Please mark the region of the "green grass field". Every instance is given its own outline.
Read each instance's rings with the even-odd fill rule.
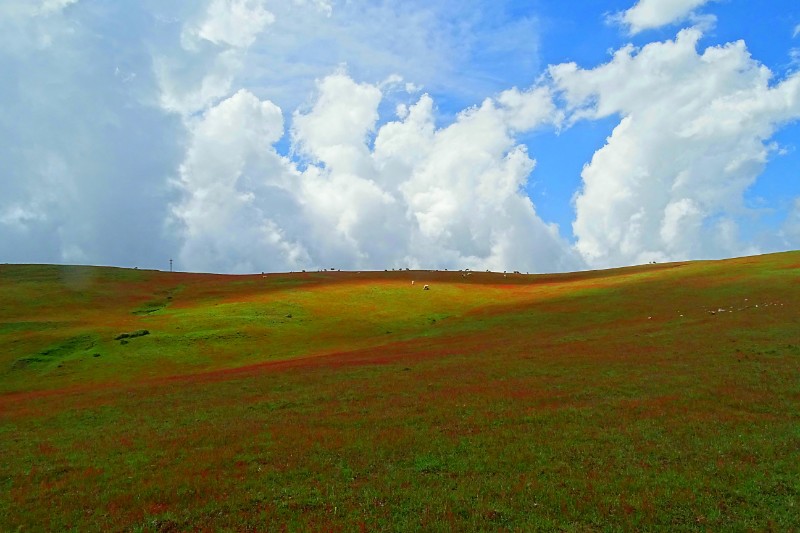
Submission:
[[[474,272],[333,272],[236,276],[173,273],[93,267],[0,264],[0,531],[644,531],[800,531],[800,252],[721,261],[665,264],[572,274],[536,276]]]

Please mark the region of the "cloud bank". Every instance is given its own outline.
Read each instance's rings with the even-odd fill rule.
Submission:
[[[481,268],[550,271],[580,268],[583,264],[559,235],[557,227],[543,223],[522,188],[535,163],[513,137],[514,131],[529,130],[553,121],[557,115],[546,87],[527,91],[509,90],[461,113],[453,124],[442,128],[435,127],[433,99],[425,94],[410,106],[399,106],[396,119],[377,127],[382,91],[378,84],[357,83],[342,71],[318,81],[318,95],[310,110],[294,113],[291,134],[295,151],[305,163],[301,165],[277,153],[273,145],[283,135],[283,113],[270,101],[261,101],[248,91],[240,91],[207,111],[195,125],[187,157],[181,167],[180,185],[185,197],[173,208],[176,221],[184,230],[180,260],[201,269],[240,272],[264,270],[295,270],[322,266],[326,268]]]
[[[311,269],[462,268],[544,272],[691,258],[720,257],[800,245],[797,198],[769,242],[742,235],[741,227],[761,216],[747,205],[746,195],[771,159],[782,156],[774,134],[800,116],[800,72],[777,77],[751,56],[743,41],[701,48],[702,29],[686,28],[673,40],[620,48],[607,63],[589,68],[570,63],[551,66],[540,79],[497,90],[491,67],[475,73],[463,68],[477,54],[506,72],[513,42],[535,32],[537,21],[526,17],[510,25],[501,16],[473,35],[472,11],[458,12],[450,25],[438,23],[455,2],[436,8],[319,0],[208,0],[200,3],[121,0],[101,8],[81,0],[8,0],[0,6],[0,98],[0,130],[9,141],[0,145],[0,256],[12,261],[105,264],[164,267],[173,256],[179,269],[238,272]],[[618,123],[584,167],[571,230],[542,220],[526,190],[531,180],[552,180],[538,174],[536,133],[553,135],[601,119]],[[633,32],[683,20],[706,2],[642,0],[623,14]],[[453,91],[474,103],[453,112]],[[311,39],[291,37],[310,25],[317,29]],[[522,51],[535,57],[536,38]],[[470,7],[482,13],[483,0]]]
[[[737,217],[749,214],[742,199],[746,190],[754,183],[778,147],[769,140],[780,126],[800,117],[800,74],[796,73],[775,84],[771,71],[751,58],[743,41],[710,47],[700,53],[696,48],[702,33],[696,28],[681,31],[675,40],[648,44],[640,50],[629,46],[617,51],[611,61],[588,71],[570,63],[549,68],[554,86],[562,93],[571,121],[616,116],[623,117],[603,147],[597,151],[582,172],[583,186],[575,197],[576,217],[573,227],[579,253],[593,266],[608,266],[688,258],[719,257],[758,251],[753,247],[739,241]]]
[[[137,21],[145,15],[137,3],[119,3],[98,13],[85,11],[83,2],[65,0],[37,2],[7,0],[0,8],[0,94],[0,134],[4,140],[0,147],[0,255],[5,261],[142,265],[148,257],[167,257],[176,244],[176,237],[163,229],[172,195],[167,181],[183,157],[179,143],[184,134],[181,122],[153,104],[154,77],[146,66],[151,59],[146,48],[131,46],[130,37],[115,30],[120,21]]]

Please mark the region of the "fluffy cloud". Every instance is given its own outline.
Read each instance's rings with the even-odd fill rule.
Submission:
[[[639,0],[633,7],[616,15],[613,19],[627,26],[631,33],[635,34],[648,29],[658,28],[676,22],[684,20],[697,8],[712,0]]]
[[[280,226],[286,226],[295,231],[301,231],[293,221],[286,218],[295,216],[298,207],[293,198],[294,182],[298,179],[289,163],[275,152],[272,146],[283,134],[283,114],[273,103],[260,101],[249,92],[242,90],[208,110],[193,127],[191,143],[185,159],[180,168],[180,188],[188,193],[182,202],[173,207],[173,218],[180,226],[184,241],[180,254],[180,264],[207,271],[248,272],[265,269],[270,270],[290,264],[308,262],[308,256],[301,246],[288,239]]]
[[[747,212],[742,197],[749,186],[757,179],[775,148],[769,140],[779,126],[800,117],[800,73],[775,83],[769,70],[751,58],[743,41],[711,47],[698,54],[699,29],[682,30],[674,41],[651,43],[639,50],[629,46],[618,51],[610,62],[587,71],[572,63],[549,68],[553,83],[563,98],[571,121],[619,115],[622,119],[604,145],[582,171],[583,187],[575,196],[576,219],[573,225],[578,250],[590,264],[601,267],[659,260],[726,256],[755,250],[738,241],[735,218]]]
[[[295,113],[294,120],[293,139],[300,152],[318,161],[322,162],[330,169],[339,172],[350,172],[357,175],[367,172],[364,167],[370,154],[366,145],[366,136],[372,132],[378,119],[378,106],[382,97],[382,92],[378,87],[367,84],[356,84],[347,75],[339,74],[324,78],[318,85],[319,96],[311,111],[307,114]]]
[[[266,9],[264,0],[212,0],[202,12],[189,17],[190,21],[183,23],[180,35],[180,46],[166,47],[170,52],[157,54],[153,62],[160,90],[160,101],[163,109],[186,116],[203,110],[216,101],[230,94],[234,79],[243,66],[247,50],[266,27],[275,22],[275,16]]]
[[[242,91],[206,112],[196,127],[188,155],[180,170],[184,199],[175,208],[176,221],[183,226],[185,240],[181,261],[209,270],[241,271],[326,267],[348,268],[459,267],[550,271],[581,267],[581,262],[559,235],[557,227],[543,223],[521,189],[534,166],[524,147],[516,144],[512,133],[552,122],[556,114],[547,90],[508,91],[460,114],[451,126],[435,128],[433,101],[426,94],[410,107],[400,107],[397,120],[376,128],[382,93],[379,85],[357,83],[342,71],[319,81],[317,99],[307,112],[295,114],[291,131],[295,151],[307,160],[302,170],[270,146],[279,138],[282,124],[278,108]]]

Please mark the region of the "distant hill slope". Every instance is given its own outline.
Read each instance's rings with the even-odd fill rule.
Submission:
[[[791,530],[800,526],[800,314],[800,252],[725,260],[649,265],[611,270],[547,275],[431,271],[327,272],[234,276],[46,265],[0,265],[0,457],[0,530],[190,530],[204,527],[217,530],[502,530],[630,528]]]
[[[570,306],[569,313],[586,313],[588,321],[612,300],[617,302],[619,319],[634,322],[655,314],[656,323],[668,323],[682,313],[687,320],[713,320],[707,312],[723,307],[748,308],[742,318],[753,319],[756,308],[743,303],[747,293],[764,306],[780,299],[783,305],[795,305],[789,295],[796,290],[798,252],[722,261],[660,264],[610,270],[547,275],[433,271],[325,272],[236,276],[177,273],[112,268],[41,265],[0,265],[0,392],[16,391],[134,380],[145,377],[179,375],[387,345],[415,338],[455,334],[464,329],[479,329],[488,318],[515,309],[537,310],[555,305]],[[118,341],[119,335],[147,329],[149,335]],[[433,290],[422,291],[427,283]]]

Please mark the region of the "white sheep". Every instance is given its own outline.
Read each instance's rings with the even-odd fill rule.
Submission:
[[[429,284],[428,286],[427,284],[423,286],[423,290],[429,290]]]

